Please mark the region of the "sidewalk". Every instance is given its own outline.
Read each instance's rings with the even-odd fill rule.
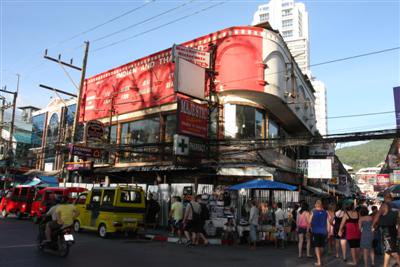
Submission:
[[[145,238],[149,240],[161,242],[177,243],[179,239],[178,237],[174,236],[170,236],[169,232],[167,230],[159,229],[147,229],[146,233],[145,234]],[[222,243],[220,238],[208,238],[209,244],[214,245],[221,245]],[[182,238],[183,243],[185,243],[187,238],[183,237]]]

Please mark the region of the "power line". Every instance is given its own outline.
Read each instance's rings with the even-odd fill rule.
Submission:
[[[394,111],[385,111],[383,112],[369,113],[359,114],[345,115],[330,117],[326,117],[326,119],[332,119],[345,118],[356,117],[369,116],[373,115],[388,114],[396,112]]]
[[[221,2],[217,2],[219,3],[204,8],[197,11],[181,17],[163,24],[157,26],[145,31],[139,33],[130,37],[122,39],[104,46],[100,47],[96,49],[92,50],[92,52],[96,52],[104,49],[118,44],[129,40],[145,34],[154,31],[172,24],[185,19],[201,13],[218,6],[227,2],[229,1],[223,1]]]
[[[150,4],[155,2],[157,0],[151,0],[149,1],[145,1],[145,3],[139,6],[129,10],[123,13],[104,22],[90,28],[86,30],[72,36],[58,43],[58,45],[59,45],[74,39],[80,36],[84,35],[101,27],[105,25],[115,21],[123,17],[132,13],[145,7]]]
[[[400,47],[395,47],[393,48],[392,48],[376,51],[371,52],[363,54],[356,55],[338,59],[328,61],[315,64],[312,64],[307,67],[311,67],[323,65],[347,60],[357,58],[371,55],[383,53],[396,50],[400,48]]]
[[[376,54],[388,52],[400,49],[400,45],[399,47],[395,47],[382,50],[375,51],[367,53],[337,59],[322,62],[310,65],[307,66],[309,67],[316,66],[334,63],[341,61],[349,60],[351,59],[368,56]],[[224,81],[222,84],[237,82],[250,79],[259,77],[261,75],[256,75],[254,76],[250,76],[248,77],[235,80],[228,81]],[[288,72],[286,71],[288,70],[282,70],[275,72],[271,73],[267,73],[265,74],[266,76],[271,75]]]
[[[191,0],[187,2],[185,2],[182,4],[173,8],[167,10],[151,17],[123,28],[114,32],[108,34],[93,40],[92,43],[108,38],[122,32],[140,25],[159,17],[165,15],[174,11],[191,3],[195,1],[196,0]]]

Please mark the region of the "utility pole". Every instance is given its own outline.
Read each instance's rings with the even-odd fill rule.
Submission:
[[[76,107],[73,125],[72,131],[71,146],[75,145],[76,139],[76,135],[79,124],[79,119],[81,102],[82,94],[85,78],[87,63],[89,47],[89,42],[85,41],[84,51],[84,55],[82,64],[82,68],[76,66],[72,64],[72,58],[70,63],[65,62],[61,61],[61,55],[58,56],[58,60],[47,55],[47,50],[46,48],[44,58],[49,60],[54,61],[61,65],[61,67],[65,66],[81,71],[80,84],[78,90]],[[59,93],[64,93],[66,92],[55,88],[44,85],[39,85],[46,89],[52,90]],[[68,161],[71,162],[73,157],[71,148],[68,155]],[[68,171],[67,174],[66,181],[70,180],[70,174]],[[75,95],[68,93],[65,94],[72,96],[76,96]],[[64,68],[64,70],[70,79],[70,77]]]
[[[13,99],[12,108],[13,108],[12,112],[12,116],[10,125],[9,130],[9,138],[8,142],[7,153],[6,157],[10,160],[12,160],[14,159],[13,154],[13,136],[15,120],[16,104],[16,102],[18,94],[19,86],[20,76],[21,75],[17,74],[17,87],[15,92],[12,92],[5,89],[0,89],[0,92],[8,93],[13,95]],[[3,98],[2,102],[3,100],[2,112],[1,116],[3,116],[3,112],[4,104],[5,99]]]

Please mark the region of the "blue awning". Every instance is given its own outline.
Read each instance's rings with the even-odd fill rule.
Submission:
[[[229,190],[251,189],[260,189],[279,190],[288,190],[293,191],[297,189],[297,187],[295,186],[289,185],[284,183],[266,180],[256,179],[258,180],[251,180],[251,181],[235,185],[229,187]]]
[[[54,176],[41,176],[33,178],[30,182],[29,182],[23,185],[34,186],[38,185],[45,186],[58,187],[59,183],[57,178]]]

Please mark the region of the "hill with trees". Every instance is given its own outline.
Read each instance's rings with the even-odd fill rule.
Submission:
[[[339,158],[343,164],[349,165],[353,167],[356,173],[360,168],[370,167],[374,167],[385,160],[391,144],[393,140],[391,139],[386,139],[384,140],[374,140],[363,144],[347,147],[336,150],[336,154]]]

